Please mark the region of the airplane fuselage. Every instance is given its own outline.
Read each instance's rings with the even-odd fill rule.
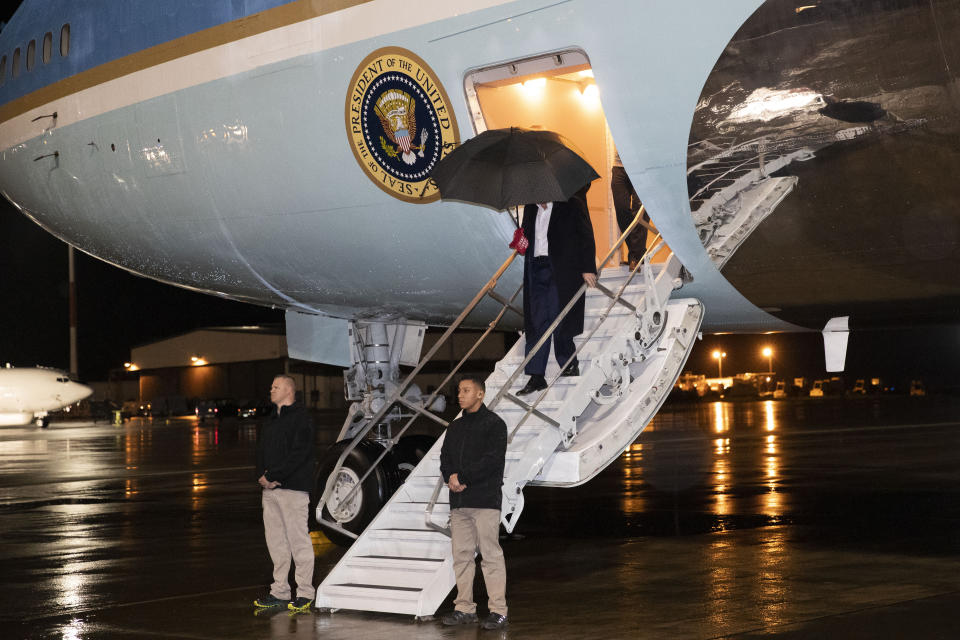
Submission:
[[[719,159],[755,131],[740,123],[767,122],[765,114],[717,106],[730,84],[705,97],[712,78],[739,65],[737,32],[800,19],[800,11],[765,15],[785,3],[743,0],[725,2],[476,0],[403,3],[386,0],[326,2],[264,0],[242,3],[188,3],[146,0],[83,3],[26,1],[0,37],[4,81],[0,92],[0,191],[19,209],[55,235],[97,257],[146,277],[236,300],[346,318],[403,318],[441,324],[452,320],[506,256],[514,225],[508,215],[463,203],[437,200],[424,176],[429,164],[475,133],[482,122],[472,110],[465,77],[476,70],[555,52],[578,51],[589,60],[618,152],[652,219],[695,280],[683,292],[705,302],[707,330],[768,331],[819,328],[821,319],[789,314],[790,300],[824,306],[826,317],[843,314],[846,298],[818,299],[819,284],[799,293],[785,283],[783,300],[724,277],[721,270],[733,247],[708,244],[724,234],[718,222],[709,235],[690,210],[703,199],[693,162],[714,145]],[[817,181],[770,185],[769,209],[809,196]],[[757,177],[731,176],[744,182],[715,206],[719,216],[767,178],[762,143]],[[818,143],[802,140],[798,146],[819,154],[825,135],[834,143],[866,134],[847,124],[814,132]],[[724,116],[717,130],[735,141],[723,141],[701,125],[709,112]],[[869,317],[872,302],[886,302],[883,290],[866,295],[861,316]],[[520,284],[519,262],[503,277],[505,291]],[[784,171],[808,159],[800,151],[770,170]],[[829,14],[822,18],[853,30],[854,16]],[[482,308],[474,322],[489,320],[493,304]],[[767,211],[769,225],[791,226]],[[61,52],[64,25],[69,25],[69,44]],[[799,269],[815,263],[796,258],[790,264]],[[755,59],[761,72],[773,55]],[[937,296],[957,294],[947,285]]]
[[[93,392],[90,388],[71,379],[67,373],[53,369],[40,367],[32,368],[20,368],[6,367],[0,369],[0,426],[24,425],[46,416],[48,412],[55,411],[75,403],[89,396]]]

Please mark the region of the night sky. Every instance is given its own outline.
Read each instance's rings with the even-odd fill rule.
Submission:
[[[283,322],[282,311],[227,301],[137,277],[77,251],[76,256],[79,321],[79,377],[89,380],[105,380],[111,370],[121,370],[133,346],[205,326]],[[0,204],[0,361],[20,366],[44,365],[67,368],[69,364],[67,245],[50,235],[2,200]],[[960,388],[960,327],[937,326],[857,333],[850,338],[846,379],[877,376],[901,385],[913,378],[925,379],[930,389]],[[767,360],[759,353],[766,344],[774,349],[773,367],[780,377],[825,377],[822,341],[819,333],[761,336],[706,336],[692,354],[685,370],[716,376],[717,364],[710,354],[716,347],[727,351],[723,373],[767,371]],[[9,19],[15,4],[0,8],[0,19]]]

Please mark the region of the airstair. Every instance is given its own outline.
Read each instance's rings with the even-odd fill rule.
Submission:
[[[560,377],[562,367],[550,359],[547,372],[548,389],[520,398],[515,394],[525,381],[525,343],[522,337],[499,363],[486,382],[487,406],[505,420],[509,434],[504,477],[501,522],[510,533],[524,508],[523,488],[529,484],[563,487],[581,485],[614,461],[639,435],[663,403],[679,375],[697,336],[704,311],[696,299],[670,299],[671,293],[682,285],[682,265],[671,252],[665,262],[653,264],[652,259],[659,251],[669,252],[659,235],[634,271],[621,267],[602,269],[598,288],[581,288],[581,295],[586,295],[585,332],[575,340],[580,367],[580,377]],[[318,587],[315,607],[331,609],[350,609],[408,614],[420,617],[432,616],[455,585],[448,526],[449,514],[448,491],[438,470],[442,435]],[[503,305],[498,321],[512,308],[519,291],[508,299],[492,292],[497,280],[517,254],[512,255],[466,310],[465,315],[488,294]],[[642,210],[602,264],[619,255],[620,245],[636,224],[642,224]],[[320,504],[335,496],[348,501],[351,496],[332,490],[334,473]],[[420,413],[444,424],[443,420],[423,409]],[[572,300],[560,315],[561,319],[574,305]],[[323,522],[327,526],[345,532],[333,523]],[[423,360],[429,359],[438,347],[434,347]],[[447,333],[460,324],[463,314]]]

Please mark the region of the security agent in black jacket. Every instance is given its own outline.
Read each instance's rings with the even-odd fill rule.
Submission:
[[[458,400],[463,411],[461,416],[449,425],[441,451],[440,469],[449,490],[451,550],[458,594],[454,602],[455,610],[441,619],[444,625],[475,624],[478,620],[473,593],[475,569],[475,555],[479,551],[488,598],[489,616],[481,623],[484,629],[501,629],[507,625],[506,576],[505,559],[498,540],[501,512],[501,495],[507,443],[507,429],[505,423],[482,403],[486,385],[480,377],[465,375],[458,385]]]
[[[450,508],[483,508],[500,510],[502,498],[501,491],[504,470],[507,441],[507,428],[503,420],[481,403],[473,413],[464,410],[461,417],[455,420],[449,425],[441,451],[440,468],[445,483],[449,483],[451,474],[457,474],[459,483],[466,486],[462,492],[450,492]]]
[[[315,472],[315,430],[313,422],[302,403],[296,401],[294,404],[280,407],[273,412],[262,427],[257,448],[256,471],[257,477],[265,476],[269,482],[278,482],[283,489],[308,492],[312,491]]]
[[[256,608],[263,609],[285,606],[298,612],[309,611],[315,596],[313,581],[315,559],[308,527],[309,495],[313,480],[315,463],[313,422],[302,404],[296,402],[296,384],[293,378],[284,373],[274,377],[270,390],[270,399],[277,409],[262,427],[257,447],[257,481],[261,489],[265,541],[273,564],[273,580],[268,594],[253,601]],[[291,560],[295,566],[296,598],[292,600],[289,579]]]

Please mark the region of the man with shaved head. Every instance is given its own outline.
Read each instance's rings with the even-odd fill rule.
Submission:
[[[289,375],[276,375],[270,389],[270,398],[276,409],[262,427],[257,446],[257,477],[262,490],[263,516],[266,542],[274,566],[273,581],[269,593],[254,601],[255,606],[261,609],[284,606],[298,612],[309,611],[315,596],[315,588],[313,584],[314,562],[313,548],[308,529],[308,513],[309,497],[315,473],[315,432],[313,422],[302,403],[296,402],[296,383]],[[292,557],[295,564],[296,598],[292,600],[288,576]]]

